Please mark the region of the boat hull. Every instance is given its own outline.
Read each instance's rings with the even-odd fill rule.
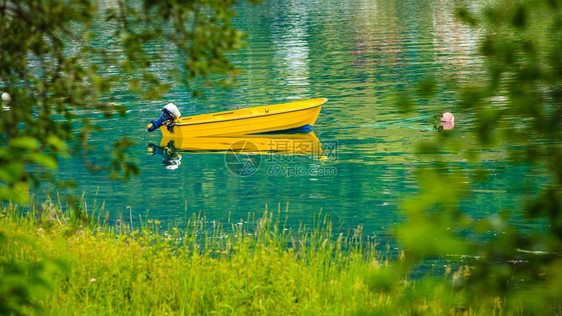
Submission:
[[[314,125],[321,110],[322,106],[328,99],[314,99],[311,100],[236,110],[181,118],[175,121],[171,132],[166,126],[162,126],[161,130],[164,137],[186,137],[242,135],[275,132],[304,128],[309,128]]]

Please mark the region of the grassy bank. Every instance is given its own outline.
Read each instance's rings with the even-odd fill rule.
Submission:
[[[311,228],[302,227],[297,230],[285,229],[280,217],[267,212],[259,219],[248,218],[246,223],[222,225],[194,216],[187,227],[163,230],[156,221],[147,221],[137,228],[123,224],[116,227],[100,223],[99,216],[64,214],[55,206],[46,204],[27,213],[13,206],[3,208],[0,213],[0,312],[11,312],[58,314],[211,314],[353,314],[357,313],[382,314],[502,314],[501,300],[492,298],[470,305],[463,291],[453,291],[451,287],[452,274],[447,277],[412,281],[400,273],[399,265],[390,264],[374,251],[373,245],[360,240],[360,229],[332,238],[331,224],[322,218]]]

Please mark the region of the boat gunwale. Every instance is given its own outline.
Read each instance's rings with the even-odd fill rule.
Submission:
[[[324,99],[325,101],[319,104],[305,108],[302,108],[293,110],[274,113],[268,113],[257,115],[246,116],[229,119],[210,121],[210,120],[202,122],[184,123],[175,123],[174,125],[179,127],[183,126],[187,126],[204,124],[208,124],[225,122],[230,121],[250,119],[263,117],[267,116],[278,115],[295,112],[313,109],[313,108],[320,107],[325,104],[328,100]],[[207,114],[201,114],[204,115],[209,115]]]

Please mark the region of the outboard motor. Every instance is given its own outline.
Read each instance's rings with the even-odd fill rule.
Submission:
[[[161,109],[162,113],[158,120],[154,121],[151,121],[152,125],[146,131],[151,132],[155,130],[161,126],[166,122],[168,121],[172,121],[179,118],[181,114],[176,105],[172,103],[169,103]]]

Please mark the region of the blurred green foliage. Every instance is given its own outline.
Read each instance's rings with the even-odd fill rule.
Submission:
[[[0,253],[11,255],[4,256],[3,260],[0,260],[0,314],[5,315],[19,315],[31,311],[35,313],[42,312],[43,310],[37,301],[49,295],[53,288],[48,276],[49,274],[64,271],[68,267],[60,260],[47,259],[37,260],[38,255],[36,249],[40,249],[28,236],[12,234],[9,237],[0,231]],[[25,263],[19,262],[19,256],[28,256],[36,258]]]
[[[38,311],[39,307],[34,300],[41,295],[41,291],[50,289],[48,281],[41,275],[42,267],[38,265],[26,264],[25,265],[2,261],[0,264],[0,313],[4,315],[15,314],[17,315],[22,314],[25,307],[30,307]],[[0,250],[4,252],[6,247],[6,236],[0,233]]]
[[[162,83],[149,69],[153,63],[164,57],[162,52],[148,52],[145,48],[146,44],[156,42],[171,46],[182,65],[169,75],[185,84],[190,92],[197,95],[199,90],[191,84],[195,79],[218,73],[222,75],[221,83],[226,85],[232,82],[235,69],[227,59],[226,54],[243,46],[243,33],[235,29],[229,22],[235,14],[233,0],[196,0],[192,1],[152,0],[139,1],[117,0],[105,10],[98,9],[94,0],[0,0],[0,94],[4,92],[0,117],[0,200],[26,201],[28,188],[46,179],[53,181],[53,173],[61,160],[70,155],[81,155],[91,171],[106,171],[112,178],[125,179],[139,172],[126,151],[134,143],[125,136],[115,143],[107,163],[102,164],[88,160],[88,151],[96,150],[88,145],[89,134],[102,128],[91,121],[93,116],[125,115],[126,109],[123,104],[117,104],[111,94],[117,83],[127,82],[129,90],[147,99],[157,99],[171,87]],[[103,19],[114,28],[113,38],[117,47],[97,43],[94,22]],[[119,71],[104,72],[103,65],[117,66]]]
[[[455,282],[455,287],[471,290],[473,302],[497,298],[509,313],[559,313],[562,296],[562,162],[562,1],[557,0],[485,1],[482,7],[474,3],[460,2],[456,11],[457,17],[481,35],[478,53],[482,56],[486,72],[484,76],[459,87],[460,113],[457,117],[474,116],[476,145],[469,144],[455,131],[440,133],[434,141],[420,145],[420,152],[430,155],[435,163],[417,173],[422,188],[419,195],[405,202],[403,208],[409,220],[397,230],[397,235],[407,249],[406,256],[411,267],[421,258],[460,254],[468,256],[467,269]],[[524,166],[528,176],[542,175],[546,181],[540,186],[513,198],[521,201],[520,208],[512,210],[500,209],[484,218],[474,218],[459,206],[461,201],[470,201],[472,186],[485,180],[490,176],[481,161],[481,154],[490,150],[501,150],[505,160]],[[438,151],[444,145],[463,154],[467,161],[477,166],[468,171],[460,171],[450,168],[448,162],[440,162]],[[530,223],[541,223],[543,229],[526,230],[514,224],[513,216],[520,216]],[[433,85],[427,81],[421,83],[418,92],[426,98],[431,92]]]
[[[34,207],[32,212],[23,213],[16,208],[0,208],[0,230],[6,237],[0,256],[0,262],[8,261],[19,266],[29,266],[52,257],[63,259],[67,264],[57,269],[44,269],[40,276],[48,279],[53,290],[45,295],[26,296],[16,311],[34,315],[39,307],[43,313],[55,315],[78,314],[190,315],[209,314],[249,315],[260,314],[348,315],[495,315],[503,313],[500,305],[493,301],[471,306],[464,290],[453,291],[442,277],[417,280],[401,278],[398,267],[389,262],[390,253],[384,254],[375,249],[376,241],[365,242],[360,226],[334,238],[333,224],[325,215],[316,214],[313,226],[288,227],[280,209],[273,213],[266,211],[262,217],[253,213],[243,220],[216,222],[194,214],[185,225],[169,224],[167,228],[156,220],[145,220],[135,223],[124,220],[117,226],[97,220],[85,222],[82,217],[97,219],[104,215],[105,209],[91,209],[87,216],[84,203],[81,214],[65,212],[48,200],[42,210]],[[32,273],[18,274],[17,284],[24,284]],[[27,248],[20,240],[40,240]],[[0,291],[0,313],[4,306]]]

